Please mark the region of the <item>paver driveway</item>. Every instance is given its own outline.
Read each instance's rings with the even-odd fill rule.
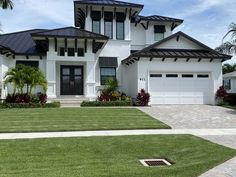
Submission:
[[[175,129],[208,129],[227,128],[236,128],[236,111],[226,108],[216,106],[200,105],[160,105],[158,106],[139,108],[141,110],[162,121],[170,126]]]

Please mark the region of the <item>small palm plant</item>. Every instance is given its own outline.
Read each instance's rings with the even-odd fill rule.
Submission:
[[[108,78],[105,83],[105,91],[110,94],[115,91],[117,90],[118,86],[118,80],[113,78]]]

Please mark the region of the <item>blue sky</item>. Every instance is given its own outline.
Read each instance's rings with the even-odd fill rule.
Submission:
[[[223,35],[227,32],[228,27],[230,23],[235,22],[236,24],[236,0],[127,0],[125,1],[144,4],[144,10],[140,13],[143,15],[151,15],[155,14],[160,15],[181,18],[185,20],[183,24],[174,31],[182,31],[201,41],[210,47],[214,48],[221,44]],[[17,31],[38,28],[45,28],[47,29],[74,25],[73,0],[41,0],[37,1],[33,0],[14,0],[15,5],[12,11],[8,10],[6,11],[0,10],[0,22],[2,25],[3,33],[7,33]]]

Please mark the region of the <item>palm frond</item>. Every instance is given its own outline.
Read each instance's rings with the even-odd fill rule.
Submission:
[[[236,54],[236,45],[234,43],[230,42],[226,42],[224,43],[220,46],[215,49],[217,51],[220,53],[227,54]]]
[[[2,8],[3,9],[13,9],[14,4],[12,0],[0,0],[0,5]]]

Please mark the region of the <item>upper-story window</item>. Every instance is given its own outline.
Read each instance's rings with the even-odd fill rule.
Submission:
[[[97,11],[93,11],[91,12],[92,24],[92,32],[100,34],[101,32],[101,12]]]
[[[118,13],[120,12],[116,13],[116,39],[119,40],[124,40],[125,38],[125,25],[124,21],[125,23],[125,18],[126,18],[124,13]]]
[[[164,25],[155,25],[154,28],[154,40],[158,42],[159,41],[163,40],[164,38],[164,34],[166,31],[166,29]]]
[[[104,12],[104,34],[110,38],[111,40],[113,37],[113,12]]]

